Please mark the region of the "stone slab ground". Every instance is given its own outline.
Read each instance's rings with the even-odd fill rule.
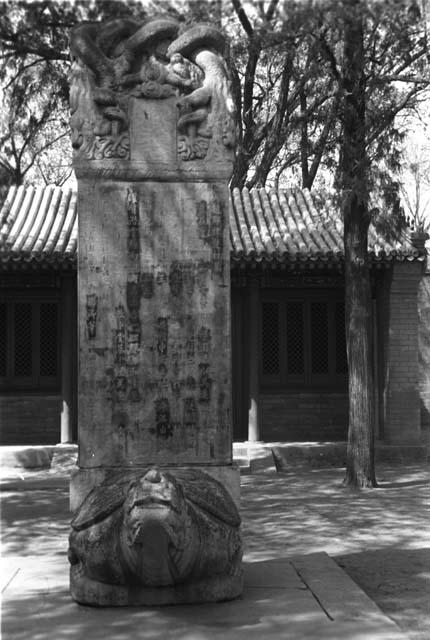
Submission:
[[[244,531],[247,541],[247,553],[250,558],[276,558],[291,552],[305,555],[323,550],[375,601],[382,610],[400,626],[408,640],[428,640],[430,636],[430,470],[428,462],[411,465],[377,464],[378,489],[356,493],[346,490],[341,483],[345,473],[342,468],[313,468],[297,465],[285,474],[277,474],[270,469],[242,476],[242,501],[245,506]]]
[[[80,606],[71,601],[68,590],[66,557],[62,554],[51,556],[12,556],[4,560],[2,569],[3,595],[3,637],[8,640],[33,640],[83,638],[121,640],[127,638],[199,640],[268,639],[286,638],[293,640],[321,638],[331,640],[350,638],[356,640],[396,640],[404,637],[398,628],[326,554],[321,553],[297,558],[245,563],[245,587],[242,599],[233,602],[205,605],[193,605],[156,608],[138,608],[100,609]]]
[[[410,466],[378,466],[379,489],[358,494],[346,491],[342,486],[343,470],[339,468],[321,469],[299,466],[285,474],[276,474],[272,467],[242,477],[242,511],[245,542],[245,592],[242,600],[224,604],[148,610],[99,610],[76,605],[69,599],[66,551],[69,528],[67,473],[48,471],[22,475],[22,479],[3,481],[2,533],[3,537],[3,637],[9,640],[57,638],[105,637],[108,628],[110,638],[171,638],[205,640],[216,638],[338,638],[378,640],[401,637],[416,640],[428,640],[430,636],[430,597],[429,468],[427,464]]]

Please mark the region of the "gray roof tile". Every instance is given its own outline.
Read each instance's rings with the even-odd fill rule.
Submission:
[[[287,189],[278,191],[271,189],[245,189],[233,189],[231,200],[230,225],[230,238],[233,262],[272,261],[334,261],[343,259],[343,226],[339,215],[323,207],[317,207],[311,193],[305,189]],[[34,188],[19,186],[10,189],[0,213],[0,264],[17,263],[50,264],[62,268],[76,264],[78,225],[76,192],[51,186]],[[387,241],[371,227],[369,231],[369,251],[373,262],[422,258],[420,252],[414,248],[406,235],[396,241]]]

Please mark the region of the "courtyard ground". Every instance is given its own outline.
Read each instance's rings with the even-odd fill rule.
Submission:
[[[314,469],[292,466],[291,471],[282,475],[270,470],[242,476],[242,500],[247,557],[265,559],[324,551],[331,556],[382,610],[406,633],[409,640],[430,640],[430,467],[427,462],[413,465],[381,465],[377,467],[378,489],[352,492],[342,487],[343,469]]]
[[[325,551],[398,626],[408,640],[430,640],[430,548],[429,507],[430,469],[427,462],[413,465],[378,465],[379,488],[358,493],[348,491],[342,486],[343,470],[339,468],[312,469],[308,466],[293,465],[287,473],[278,474],[270,466],[242,476],[242,510],[245,551],[244,559],[248,564],[261,563],[260,567],[285,567],[287,558],[308,556],[318,562],[320,557],[311,555]],[[4,479],[2,516],[3,556],[48,557],[56,554],[63,557],[69,529],[67,470],[60,467],[53,471],[26,473],[12,481]],[[375,634],[357,636],[344,635],[348,639],[354,637],[376,639]],[[339,572],[333,579],[342,579]]]

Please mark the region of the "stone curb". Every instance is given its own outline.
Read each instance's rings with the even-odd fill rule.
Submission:
[[[59,445],[9,446],[0,446],[0,466],[4,474],[6,470],[14,470],[18,469],[33,470],[50,469],[58,464],[75,462],[79,447],[75,444]]]
[[[404,635],[396,624],[381,611],[378,607],[337,564],[337,563],[324,552],[291,558],[291,562],[301,579],[311,592],[329,619],[335,624],[347,625],[352,622],[357,624],[358,631],[369,633],[368,638],[373,640],[385,638],[392,640],[403,639]],[[373,629],[373,635],[369,634],[372,627]]]

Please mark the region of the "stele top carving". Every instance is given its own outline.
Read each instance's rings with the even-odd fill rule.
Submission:
[[[76,174],[87,175],[90,170],[101,171],[107,177],[149,178],[160,177],[172,178],[182,173],[192,179],[209,175],[214,172],[216,177],[228,178],[231,172],[236,136],[235,107],[231,96],[230,81],[225,55],[227,46],[224,36],[214,27],[202,24],[191,27],[180,33],[180,24],[170,17],[153,19],[142,25],[130,19],[117,19],[102,23],[90,23],[77,26],[71,33],[70,44],[72,59],[70,102],[72,141]]]

